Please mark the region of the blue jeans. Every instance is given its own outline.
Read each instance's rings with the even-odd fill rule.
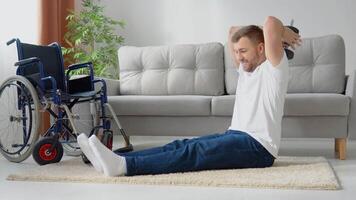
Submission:
[[[125,157],[127,166],[127,176],[150,174],[157,174],[181,172],[218,169],[245,168],[260,168],[272,166],[275,158],[257,141],[248,134],[244,132],[232,130],[227,130],[226,132],[190,139],[176,140],[163,146],[134,152],[122,153],[117,154]]]

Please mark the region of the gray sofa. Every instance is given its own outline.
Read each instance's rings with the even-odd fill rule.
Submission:
[[[142,47],[124,46],[119,49],[120,80],[107,80],[109,95],[109,102],[113,107],[128,135],[156,135],[193,136],[221,132],[229,127],[233,111],[234,101],[238,77],[237,71],[233,64],[226,46],[219,43]],[[343,39],[337,35],[329,35],[321,37],[303,39],[303,45],[296,50],[294,59],[290,60],[290,79],[285,104],[284,115],[282,123],[282,138],[335,138],[335,150],[339,159],[346,159],[346,140],[355,136],[355,105],[356,90],[355,83],[355,71],[348,78],[345,74],[345,48]]]

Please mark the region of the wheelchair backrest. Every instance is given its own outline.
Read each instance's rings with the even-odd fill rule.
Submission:
[[[65,91],[65,81],[64,68],[63,59],[61,51],[61,47],[56,43],[46,46],[37,45],[18,42],[17,41],[18,59],[20,60],[35,57],[39,58],[43,66],[45,76],[52,76],[56,80],[57,88],[61,90],[61,91]],[[34,66],[24,68],[22,75],[27,76],[35,74],[39,74],[38,67]],[[48,89],[48,84],[45,84],[45,89]],[[40,79],[40,76],[34,76],[38,79]],[[38,83],[41,80],[33,80]]]

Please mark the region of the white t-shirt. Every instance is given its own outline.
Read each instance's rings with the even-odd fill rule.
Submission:
[[[285,53],[279,64],[275,67],[267,60],[260,65],[252,72],[245,72],[242,65],[239,66],[239,77],[236,92],[236,96],[232,121],[231,125],[229,129],[242,131],[248,133],[259,142],[275,157],[277,157],[281,138],[281,124],[283,113],[285,97],[287,91],[289,76],[289,66]]]

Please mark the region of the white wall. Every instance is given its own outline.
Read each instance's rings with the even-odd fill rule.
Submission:
[[[7,46],[6,43],[9,40],[15,37],[20,38],[22,42],[33,43],[37,43],[38,39],[38,0],[13,0],[9,1],[1,1],[0,12],[0,23],[1,27],[0,34],[0,83],[6,78],[12,75],[15,75],[15,69],[14,64],[17,60],[17,53],[15,45]]]
[[[294,25],[300,29],[303,37],[311,37],[329,34],[339,34],[344,38],[346,45],[347,74],[352,69],[356,69],[356,32],[356,1],[350,0],[257,0],[101,0],[101,3],[106,6],[106,13],[113,18],[126,20],[127,26],[125,30],[120,32],[126,39],[126,45],[135,45],[139,46],[186,43],[198,43],[216,41],[221,42],[225,42],[228,28],[232,25],[262,24],[266,16],[271,15],[275,16],[281,19],[283,23],[289,23],[291,19],[295,19]],[[77,0],[76,4],[78,8],[81,3]]]

